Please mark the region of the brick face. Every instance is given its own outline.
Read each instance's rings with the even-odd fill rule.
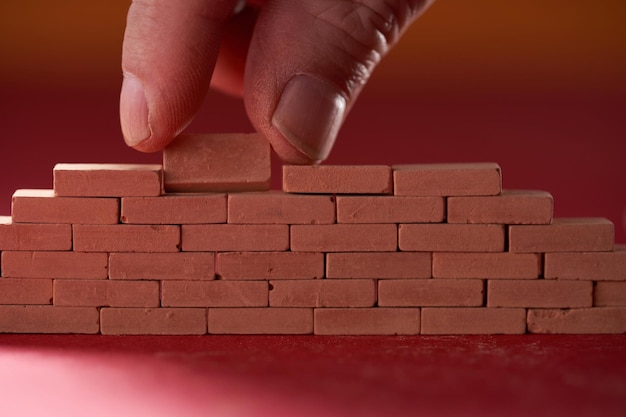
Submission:
[[[268,283],[264,281],[166,281],[162,283],[161,299],[163,307],[266,307],[268,303]]]
[[[2,277],[41,278],[97,279],[106,279],[108,272],[108,253],[91,253],[67,251],[4,251],[2,255]]]
[[[228,197],[228,222],[242,224],[332,224],[336,221],[335,197],[331,195],[298,195],[275,191],[259,193],[231,193]]]
[[[415,335],[420,333],[420,308],[317,308],[314,312],[315,323],[314,333],[320,335]]]
[[[401,251],[451,252],[502,252],[505,246],[504,237],[504,227],[500,225],[478,225],[456,224],[400,224],[398,231],[398,244]]]
[[[379,279],[408,278],[431,278],[431,254],[426,252],[370,252],[366,253],[354,252],[347,253],[328,253],[326,256],[326,274],[327,278],[375,278]]]
[[[214,253],[199,252],[189,253],[110,253],[109,258],[109,279],[124,279],[189,280],[211,280],[215,279]]]
[[[218,275],[223,279],[309,279],[322,278],[324,274],[324,254],[317,252],[225,252],[217,254]]]
[[[102,280],[54,280],[54,305],[63,306],[128,307],[156,307],[160,306],[159,297],[159,283],[155,281],[124,281]]]
[[[208,330],[210,334],[313,334],[313,308],[269,308],[213,308],[209,309],[208,318]]]
[[[487,307],[526,307],[559,308],[591,307],[593,300],[593,287],[591,282],[577,281],[531,280],[489,280],[487,291]]]
[[[102,308],[100,312],[101,316],[101,332],[105,335],[179,335],[199,335],[206,334],[207,328],[207,310],[203,308]]]
[[[608,252],[577,252],[547,253],[545,256],[545,271],[544,276],[548,278],[569,279],[626,281],[626,245],[616,245],[614,251]]]
[[[293,193],[342,194],[392,194],[393,188],[391,169],[389,166],[375,165],[347,166],[319,165],[306,166],[302,165],[283,165],[283,191]]]
[[[0,216],[0,251],[64,251],[72,249],[72,226],[68,224],[38,224],[12,223],[10,216]]]
[[[501,279],[529,279],[538,278],[541,272],[541,257],[537,254],[521,254],[505,252],[501,253],[466,253],[442,252],[433,254],[433,276],[437,278],[478,278]]]
[[[447,222],[452,223],[473,223],[496,224],[550,224],[552,220],[553,204],[552,196],[548,192],[540,191],[505,190],[499,196],[485,197],[451,197],[447,199]]]
[[[337,252],[348,252],[359,251],[366,252],[389,251],[397,251],[397,227],[393,224],[337,224],[333,225],[297,225],[291,226],[291,251]]]
[[[348,280],[279,280],[271,282],[269,301],[271,307],[373,307],[376,302],[376,285],[374,280],[358,279]]]
[[[171,225],[73,225],[74,250],[84,252],[178,252],[180,244],[180,227]]]
[[[446,163],[442,164],[393,165],[394,187],[394,195],[409,196],[441,196],[498,195],[501,191],[501,178],[500,167],[494,163]]]
[[[97,308],[93,307],[66,307],[39,305],[0,305],[0,333],[52,333],[75,334],[96,334],[99,330],[99,317]]]
[[[568,309],[530,309],[528,312],[528,331],[532,333],[577,334],[617,334],[626,333],[626,308],[620,307],[596,307],[594,308]]]
[[[484,289],[483,280],[458,280],[436,279],[418,279],[414,280],[378,280],[378,305],[388,307],[409,307],[432,306],[482,306]]]
[[[227,224],[223,225],[182,225],[182,251],[284,251],[289,249],[289,225],[250,225]]]
[[[337,196],[337,223],[437,223],[445,220],[445,203],[442,197],[407,197],[385,196]]]
[[[215,193],[215,194],[181,195],[169,195],[157,197],[125,197],[121,199],[121,222],[131,224],[187,224],[210,223],[225,223],[227,218],[227,198],[226,194]]]
[[[526,310],[521,308],[422,308],[421,325],[421,334],[443,335],[448,334],[522,334],[526,332]]]

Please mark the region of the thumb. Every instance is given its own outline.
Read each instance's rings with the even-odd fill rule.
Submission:
[[[134,0],[129,9],[123,47],[122,66],[124,77],[120,99],[120,122],[125,141],[130,146],[142,151],[156,151],[162,149],[189,123],[199,107],[208,89],[212,72],[217,58],[224,21],[232,14],[237,0],[187,0],[183,1],[155,0]]]
[[[291,163],[312,163],[322,161],[328,157],[344,119],[378,62],[395,43],[403,32],[432,1],[424,0],[325,0],[278,1],[268,3],[259,16],[248,54],[244,87],[244,96],[248,116],[257,129],[268,138],[277,154],[284,160]]]

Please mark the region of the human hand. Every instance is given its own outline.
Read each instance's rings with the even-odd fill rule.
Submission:
[[[148,152],[161,150],[191,122],[210,86],[243,97],[247,113],[254,127],[267,137],[277,154],[288,163],[310,163],[322,161],[328,157],[342,123],[376,65],[406,29],[434,0],[250,0],[246,2],[234,0],[134,0],[129,9],[123,47],[122,66],[124,77],[120,101],[121,126],[126,143],[137,150]]]

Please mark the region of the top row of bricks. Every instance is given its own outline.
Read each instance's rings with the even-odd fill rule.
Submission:
[[[163,193],[263,191],[269,190],[271,173],[270,146],[264,138],[257,134],[215,134],[211,135],[182,135],[163,151],[163,165],[109,164],[57,164],[54,169],[54,191],[57,196],[78,197],[106,197],[157,196]],[[385,166],[381,165],[341,166],[307,166],[287,165],[283,167],[283,191],[293,193],[326,194],[370,194],[408,196],[486,196],[501,194],[501,169],[496,163],[458,163],[454,164],[424,164]]]

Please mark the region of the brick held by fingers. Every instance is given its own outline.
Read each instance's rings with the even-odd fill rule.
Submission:
[[[149,164],[86,164],[60,163],[55,166],[53,171],[54,179],[54,191],[56,196],[75,197],[113,197],[136,196],[159,196],[162,192],[163,165]]]
[[[164,182],[166,192],[219,192],[242,191],[262,191],[269,190],[271,174],[270,144],[261,134],[255,133],[248,134],[234,133],[233,134],[187,135],[182,135],[176,138],[163,152]]]
[[[54,190],[32,189],[22,189],[15,192],[12,197],[12,218],[15,223],[55,223],[78,224],[115,224],[119,222],[119,198],[100,198],[86,197],[80,198],[55,196]]]
[[[283,165],[283,191],[290,193],[323,194],[393,194],[393,185],[391,167],[382,165]]]

